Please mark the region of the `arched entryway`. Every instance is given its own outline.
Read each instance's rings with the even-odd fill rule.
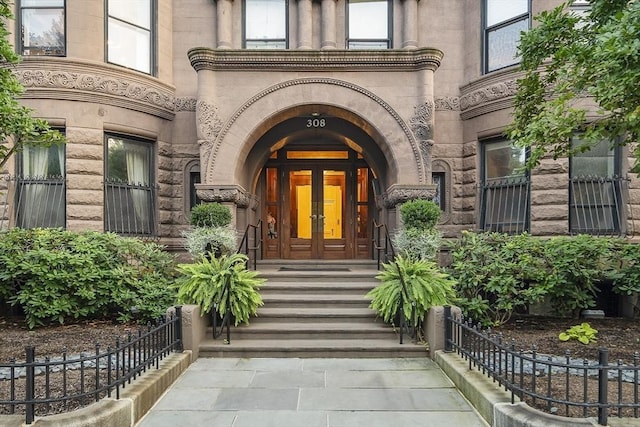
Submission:
[[[380,185],[379,170],[372,166],[384,159],[383,154],[367,134],[347,120],[326,114],[304,115],[283,121],[268,132],[254,146],[254,152],[267,152],[257,175],[255,193],[259,200],[259,215],[265,225],[263,233],[263,257],[267,259],[366,259],[371,257],[371,245],[374,219],[377,215],[375,200],[376,190]]]

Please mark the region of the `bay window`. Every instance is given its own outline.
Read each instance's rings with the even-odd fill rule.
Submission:
[[[66,54],[65,25],[65,0],[20,0],[18,17],[19,21],[19,54],[26,56],[34,56],[38,55],[53,56],[63,56]]]
[[[155,33],[155,24],[154,20],[155,0],[107,0],[108,21],[107,28],[107,62],[136,70],[148,74],[152,74],[154,63]]]

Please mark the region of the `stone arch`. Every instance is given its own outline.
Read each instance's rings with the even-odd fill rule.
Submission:
[[[206,184],[233,184],[248,188],[249,178],[244,170],[244,161],[255,144],[266,131],[284,120],[317,111],[335,114],[361,128],[378,144],[386,159],[388,166],[387,184],[424,184],[430,182],[426,175],[430,169],[424,163],[420,148],[410,128],[392,106],[369,90],[349,82],[328,78],[301,78],[287,81],[274,85],[258,93],[249,99],[224,122],[214,113],[217,123],[215,137],[202,151],[206,153],[204,178]],[[209,106],[208,111],[216,111],[216,106]]]

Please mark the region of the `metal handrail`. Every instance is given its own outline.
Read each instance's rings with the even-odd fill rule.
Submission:
[[[405,329],[413,338],[417,338],[417,332],[418,328],[408,324],[404,314],[404,299],[410,300],[404,275],[396,259],[397,255],[387,228],[385,224],[378,224],[374,219],[373,223],[374,231],[374,237],[372,241],[373,251],[374,256],[377,260],[378,269],[380,269],[381,263],[381,253],[384,257],[385,262],[394,265],[397,271],[401,286],[401,292],[398,303],[397,314],[398,321],[400,322],[399,342],[403,345],[403,337]],[[415,316],[415,302],[412,302],[412,320]],[[391,259],[388,258],[390,253]]]
[[[247,268],[251,263],[251,259],[253,259],[253,269],[257,270],[257,261],[260,248],[261,249],[263,241],[263,224],[261,218],[255,225],[249,224],[246,228],[237,250],[236,253],[244,253],[248,257]],[[253,232],[253,236],[254,246],[249,246],[249,233],[251,229]],[[252,252],[254,256],[252,258],[249,252]]]

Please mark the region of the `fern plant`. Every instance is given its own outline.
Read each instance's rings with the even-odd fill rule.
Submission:
[[[385,322],[393,323],[398,312],[398,306],[401,297],[403,302],[403,315],[408,324],[414,327],[418,326],[423,319],[426,311],[434,306],[451,304],[455,297],[455,282],[448,274],[441,272],[435,262],[409,257],[397,256],[394,262],[383,264],[383,271],[375,277],[380,280],[381,284],[372,289],[366,296],[371,299],[370,307],[382,317]],[[401,273],[406,286],[406,294],[403,290],[400,275]]]
[[[258,288],[266,281],[258,276],[257,272],[246,269],[247,256],[243,254],[235,253],[231,255],[223,255],[218,258],[202,256],[198,263],[178,265],[178,269],[183,275],[178,281],[178,299],[179,303],[195,304],[199,305],[203,314],[210,313],[215,303],[220,313],[225,313],[227,309],[227,301],[225,286],[228,282],[230,308],[236,326],[241,323],[249,323],[249,318],[257,313],[257,309],[264,304]]]

